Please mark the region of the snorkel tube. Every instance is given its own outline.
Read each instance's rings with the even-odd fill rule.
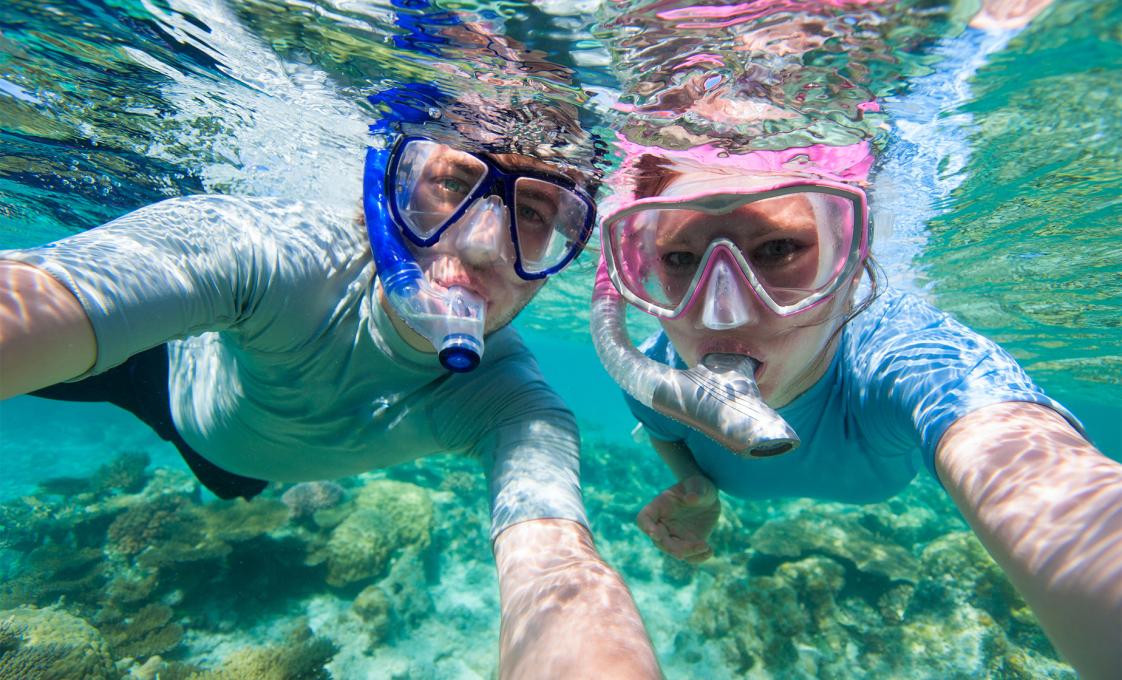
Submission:
[[[592,302],[592,334],[596,350],[601,362],[611,376],[625,391],[642,404],[698,430],[738,455],[754,458],[775,456],[792,450],[799,445],[799,437],[780,415],[764,402],[754,377],[757,362],[748,356],[715,353],[706,355],[697,366],[689,369],[674,369],[645,356],[631,342],[625,323],[626,303],[611,282],[602,251]]]
[[[425,278],[415,259],[405,246],[400,234],[388,214],[385,187],[389,148],[381,149],[370,147],[367,152],[364,173],[363,208],[377,276],[389,304],[406,325],[429,341],[437,351],[442,366],[453,372],[471,372],[480,362],[484,350],[485,302],[467,289],[455,286],[444,289],[435,286]]]

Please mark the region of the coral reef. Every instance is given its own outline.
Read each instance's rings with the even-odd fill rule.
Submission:
[[[677,638],[678,654],[699,658],[701,647],[714,644],[734,675],[801,678],[834,677],[873,678],[903,676],[920,678],[983,677],[1026,679],[1034,677],[1074,678],[1040,632],[1031,613],[971,532],[953,531],[911,546],[921,552],[918,560],[907,547],[892,543],[892,517],[881,509],[825,504],[794,504],[787,516],[766,522],[744,542],[751,548],[702,566],[703,585],[689,618],[691,634]],[[865,527],[869,516],[876,516],[883,533],[878,536]],[[908,536],[927,535],[906,517]]]
[[[298,622],[281,645],[262,647],[246,647],[236,650],[228,656],[217,670],[205,670],[189,664],[165,660],[157,656],[151,657],[147,662],[132,669],[129,677],[135,680],[330,680],[331,676],[325,667],[339,650],[331,641],[316,636],[309,630],[304,622]]]
[[[411,484],[388,480],[376,480],[361,488],[353,502],[354,508],[344,520],[332,529],[330,538],[324,546],[309,556],[309,564],[325,563],[327,567],[327,582],[335,587],[376,580],[385,573],[394,554],[409,547],[419,553],[430,546],[434,520],[432,500],[426,490]]]
[[[111,462],[102,466],[96,471],[91,480],[94,493],[100,495],[118,492],[128,494],[136,493],[143,489],[149,478],[147,469],[151,461],[147,453],[141,452],[122,452]]]
[[[28,642],[26,621],[0,615],[0,680],[12,677],[128,677],[134,680],[241,680],[333,677],[489,678],[496,667],[498,598],[487,533],[486,481],[477,461],[452,455],[344,481],[268,489],[254,501],[202,501],[196,481],[182,471],[148,467],[143,456],[128,454],[101,468],[91,477],[44,486],[43,493],[0,503],[1,608],[55,618],[58,630],[81,629],[72,639]],[[630,582],[669,677],[770,678],[1075,678],[1053,651],[1026,605],[955,513],[944,493],[933,484],[917,484],[885,503],[856,506],[797,500],[750,504],[725,497],[720,521],[711,538],[717,557],[701,565],[686,564],[658,552],[634,525],[635,512],[671,480],[622,445],[605,455],[592,444],[585,496],[598,547]],[[295,637],[284,642],[276,635],[301,616],[309,617]]]
[[[150,604],[127,616],[120,612],[107,607],[100,612],[95,622],[109,645],[115,658],[147,658],[168,652],[178,645],[183,635],[182,625],[172,622],[174,612],[170,607],[160,604]]]
[[[181,540],[185,534],[193,539],[201,536],[201,529],[188,520],[186,511],[190,504],[188,499],[178,495],[167,494],[158,496],[153,499],[131,507],[117,517],[109,527],[107,537],[110,548],[126,556],[136,555],[150,546],[167,542],[172,539]]]
[[[43,493],[52,495],[73,496],[84,494],[92,494],[96,496],[103,496],[114,493],[136,493],[143,488],[148,479],[147,468],[150,463],[150,457],[145,452],[122,452],[111,462],[101,466],[92,476],[87,478],[65,477],[48,478],[39,482],[39,490]]]
[[[796,559],[806,555],[819,554],[852,564],[861,573],[891,581],[913,581],[918,577],[919,563],[905,548],[878,539],[867,529],[848,517],[833,516],[818,510],[812,510],[797,517],[771,520],[752,534],[749,543],[757,555],[785,560]]]
[[[272,647],[246,649],[235,652],[226,660],[218,671],[191,676],[189,680],[331,680],[325,666],[337,652],[337,647],[328,640],[316,637],[304,626],[291,634],[284,644]]]
[[[118,676],[105,641],[97,630],[81,619],[59,610],[22,607],[0,612],[0,680],[72,680],[78,678],[85,680],[115,680]]]

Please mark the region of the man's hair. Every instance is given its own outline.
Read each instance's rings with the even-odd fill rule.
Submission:
[[[430,83],[406,85],[371,97],[372,104],[391,119],[388,131],[428,137],[469,151],[496,154],[520,154],[544,160],[564,170],[575,170],[585,178],[590,192],[597,186],[605,165],[606,145],[582,120],[588,95],[576,84],[573,70],[549,61],[541,51],[530,50],[509,37],[496,35],[482,23],[450,22],[437,27],[443,59],[434,69]]]

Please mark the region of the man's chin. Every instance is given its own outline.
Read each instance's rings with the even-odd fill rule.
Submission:
[[[529,303],[533,299],[533,294],[530,297],[520,303],[515,304],[513,308],[496,313],[492,311],[498,305],[489,305],[488,314],[485,323],[485,335],[489,335],[509,325],[522,311]]]

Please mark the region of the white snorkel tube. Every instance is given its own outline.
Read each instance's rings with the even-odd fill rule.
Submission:
[[[675,369],[644,356],[629,339],[625,317],[627,304],[612,283],[602,251],[593,295],[591,325],[593,339],[600,361],[617,384],[643,405],[700,431],[736,454],[753,458],[770,457],[791,451],[799,445],[799,437],[785,420],[763,401],[754,377],[757,361],[744,355],[714,353],[704,356],[698,365],[689,369]]]
[[[398,229],[388,214],[385,187],[389,150],[370,147],[367,152],[364,173],[363,208],[377,274],[387,300],[395,312],[408,327],[432,343],[443,367],[454,372],[472,371],[480,362],[484,350],[485,301],[464,287],[452,286],[445,289],[434,285],[426,279],[415,259],[405,246]]]

